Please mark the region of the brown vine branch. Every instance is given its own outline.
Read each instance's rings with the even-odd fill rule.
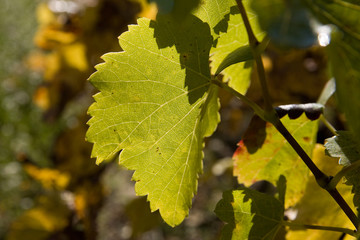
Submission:
[[[246,29],[248,37],[250,47],[251,47],[254,59],[256,63],[257,70],[259,81],[260,81],[263,94],[264,97],[265,109],[266,112],[269,112],[273,110],[272,103],[268,89],[266,80],[264,67],[261,56],[261,51],[258,51],[259,42],[254,34],[248,18],[247,15],[246,11],[242,2],[242,0],[236,0],[239,9]]]

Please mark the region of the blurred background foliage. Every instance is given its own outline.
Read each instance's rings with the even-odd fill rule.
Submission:
[[[216,204],[220,199],[223,191],[236,187],[236,181],[232,176],[231,157],[252,116],[250,109],[221,90],[222,121],[212,138],[206,141],[204,172],[199,181],[199,188],[188,218],[178,227],[173,229],[164,224],[157,212],[151,214],[146,200],[135,196],[130,172],[120,168],[115,161],[97,166],[94,159],[90,159],[91,145],[84,141],[88,117],[86,113],[96,90],[86,81],[94,70],[93,66],[101,62],[100,56],[107,52],[121,50],[116,38],[141,16],[155,19],[157,10],[154,2],[150,4],[145,0],[26,0],[16,1],[4,0],[0,13],[0,44],[1,48],[0,85],[0,239],[14,240],[23,239],[33,240],[52,239],[102,239],[106,240],[119,239],[218,239],[222,225],[213,212]],[[326,80],[326,60],[320,48],[282,52],[271,48],[263,58],[270,81],[270,90],[277,104],[315,102]],[[258,102],[262,102],[259,87],[254,80],[248,96]],[[326,132],[322,139],[329,136]]]

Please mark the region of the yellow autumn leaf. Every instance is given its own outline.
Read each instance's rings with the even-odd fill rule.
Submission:
[[[69,184],[70,178],[70,177],[67,173],[61,172],[55,169],[45,168],[39,168],[33,165],[28,164],[24,166],[26,171],[31,177],[40,182],[45,189],[65,189],[68,184]]]
[[[353,225],[340,208],[334,201],[328,193],[328,192],[320,188],[313,177],[311,177],[308,182],[306,188],[305,193],[299,203],[295,206],[294,210],[298,212],[295,220],[294,221],[302,224],[306,224],[326,226],[340,227],[353,229]],[[338,163],[338,159],[329,157],[325,155],[325,150],[324,146],[317,144],[314,150],[313,156],[313,160],[318,167],[328,175],[333,175],[342,168]],[[334,232],[317,230],[296,231],[290,230],[287,235],[287,239],[294,240],[317,240],[321,239],[332,240],[337,240],[343,234]],[[341,183],[340,182],[337,188],[340,193],[348,203],[352,203],[352,198],[351,187]],[[355,239],[348,235],[346,239]]]
[[[65,228],[68,224],[68,219],[70,212],[68,209],[60,199],[56,197],[48,197],[44,196],[38,199],[37,206],[27,211],[23,214],[17,219],[13,222],[7,235],[5,240],[17,240],[21,239],[32,240],[44,240],[48,239],[52,234]]]

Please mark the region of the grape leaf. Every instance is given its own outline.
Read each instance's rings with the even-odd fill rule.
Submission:
[[[298,204],[294,207],[293,211],[298,212],[294,223],[338,227],[349,228],[353,228],[353,225],[344,213],[334,202],[329,196],[328,192],[319,187],[314,178],[311,178],[306,185],[306,189],[304,194]],[[287,239],[296,240],[307,240],[330,239],[340,239],[341,233],[337,233],[328,231],[310,230],[301,230],[291,229],[287,235]],[[320,169],[328,174],[333,175],[342,168],[337,163],[337,159],[325,156],[324,151],[325,150],[324,146],[317,144],[314,150],[313,156],[313,160]],[[349,186],[342,184],[337,187],[338,190],[347,202],[351,201],[352,196],[351,191]]]
[[[335,93],[336,89],[335,79],[333,78],[331,78],[326,84],[323,89],[321,94],[317,101],[317,103],[324,105],[325,105],[332,95]]]
[[[312,11],[315,16],[321,21],[326,24],[333,24],[337,26],[340,30],[356,39],[360,40],[360,20],[359,16],[360,12],[360,2],[357,0],[336,0],[332,1],[326,0],[319,0],[315,1],[309,0],[303,0]]]
[[[198,174],[202,173],[203,138],[212,134],[219,121],[216,87],[210,84],[209,56],[212,40],[209,27],[196,17],[190,16],[180,24],[174,22],[171,17],[158,16],[156,22],[143,18],[138,20],[138,25],[129,25],[129,31],[119,36],[120,44],[124,52],[106,54],[103,58],[106,62],[97,66],[98,71],[90,77],[90,81],[101,92],[94,96],[96,102],[89,107],[89,113],[92,117],[88,123],[90,127],[87,133],[87,140],[94,143],[91,157],[96,157],[98,164],[117,155],[121,151],[119,158],[120,164],[135,171],[132,179],[136,181],[135,189],[138,195],[147,195],[152,212],[158,209],[162,217],[171,227],[180,224],[188,213],[192,198],[196,191]]]
[[[285,206],[292,206],[299,200],[305,188],[305,184],[309,178],[308,169],[290,145],[276,129],[268,123],[266,125],[266,139],[259,141],[262,145],[257,149],[245,142],[246,136],[239,142],[239,146],[233,156],[234,162],[234,174],[238,179],[239,183],[243,183],[246,185],[250,185],[259,180],[266,180],[275,184],[280,175],[284,175],[288,181],[288,185],[285,202]],[[288,116],[283,117],[281,120],[286,127],[308,154],[311,154],[316,140],[317,125],[317,121],[311,121],[306,118],[305,113],[301,117],[295,120],[290,120]],[[254,134],[261,136],[262,129],[258,128],[259,134]],[[257,141],[255,138],[253,141]]]
[[[247,33],[237,6],[231,7],[228,24],[228,28],[226,33],[221,33],[217,42],[216,48],[212,48],[211,53],[211,70],[214,75],[217,71],[217,70],[227,56],[239,48],[249,45]],[[228,81],[230,86],[242,94],[245,94],[250,84],[250,77],[253,63],[250,59],[250,61],[243,62],[232,65],[221,72],[224,76],[224,81]],[[261,41],[265,34],[259,27],[256,14],[250,9],[250,1],[243,1],[251,26],[256,37]]]
[[[211,33],[215,41],[218,36],[221,32],[226,32],[228,28],[229,15],[230,11],[230,7],[236,5],[235,0],[205,0],[193,13],[194,15],[198,17],[203,21],[209,24],[211,31]]]
[[[341,0],[331,1],[323,0],[315,1],[305,0],[308,6],[319,20],[327,24],[333,24],[337,26],[338,32],[334,32],[331,37],[331,44],[328,46],[329,58],[332,69],[336,82],[336,95],[340,108],[346,115],[348,126],[353,132],[354,136],[360,144],[360,121],[357,120],[360,118],[360,113],[358,110],[360,107],[360,100],[358,96],[360,89],[360,71],[358,65],[360,58],[360,2],[357,0]]]
[[[165,14],[172,13],[170,14],[176,18],[176,19],[181,21],[187,17],[195,8],[197,8],[200,3],[200,0],[150,0],[150,2],[156,2],[157,6],[158,6],[158,10],[160,14]]]
[[[215,210],[216,215],[223,221],[227,223],[223,229],[221,239],[234,239],[238,240],[247,239],[274,239],[282,224],[284,213],[284,206],[280,201],[272,196],[264,194],[248,188],[243,187],[238,190],[232,191],[227,191],[223,193],[223,198],[218,203]]]
[[[343,131],[337,131],[338,135],[331,138],[326,139],[326,143],[325,145],[326,149],[326,153],[330,156],[335,157],[340,157],[339,163],[345,166],[349,166],[355,162],[360,160],[360,151],[359,146],[355,140],[351,132]],[[346,184],[354,186],[352,190],[355,193],[353,201],[356,207],[360,207],[360,168],[355,168],[347,173],[345,176],[346,180]]]
[[[216,70],[215,75],[217,75],[225,69],[230,66],[237,63],[248,61],[253,59],[252,51],[250,46],[243,46],[236,49],[227,55]]]
[[[343,39],[336,35],[335,34],[329,47],[329,54],[332,67],[332,70],[336,80],[336,95],[340,109],[345,113],[348,126],[352,131],[357,142],[360,143],[360,111],[359,113],[360,105],[360,99],[358,95],[360,90],[360,72],[358,64],[360,60],[360,41],[347,37]]]

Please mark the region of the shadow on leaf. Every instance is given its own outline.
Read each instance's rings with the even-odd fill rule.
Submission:
[[[278,236],[279,232],[282,228],[282,224],[284,213],[284,207],[283,203],[286,186],[286,181],[284,176],[280,176],[278,183],[279,199],[269,195],[247,188],[243,187],[238,190],[224,192],[222,201],[221,199],[216,207],[215,212],[221,220],[227,223],[223,229],[222,234],[222,239],[273,239]]]
[[[150,28],[154,28],[154,35],[159,49],[164,49],[175,46],[181,67],[181,68],[186,70],[185,88],[187,88],[189,95],[189,103],[193,104],[208,91],[210,84],[209,54],[212,43],[212,37],[210,33],[210,28],[208,24],[203,22],[198,18],[193,15],[189,15],[180,22],[175,20],[175,18],[171,15],[158,15],[157,20],[150,23]]]

